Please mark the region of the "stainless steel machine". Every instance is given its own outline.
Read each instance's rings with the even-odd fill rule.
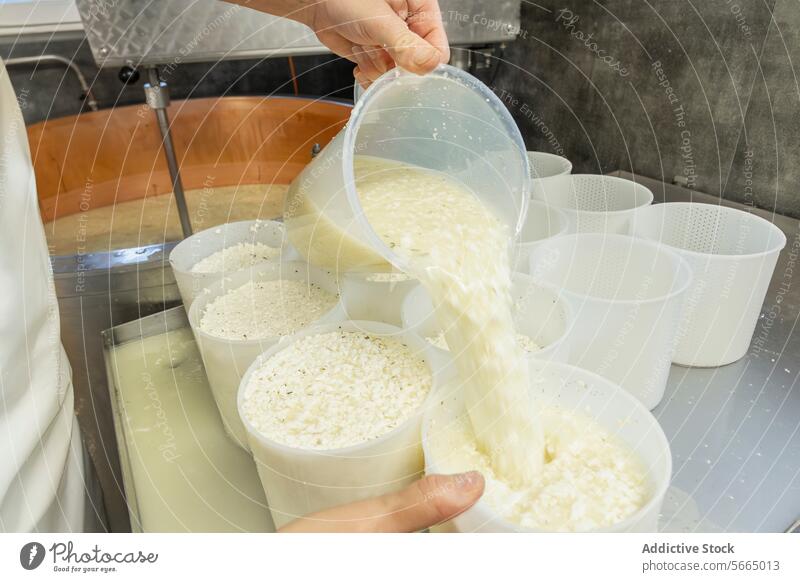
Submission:
[[[214,0],[179,2],[140,0],[75,0],[95,59],[100,67],[129,67],[145,70],[146,101],[157,118],[184,235],[191,233],[192,226],[185,205],[179,158],[175,153],[166,106],[169,102],[168,88],[159,75],[184,63],[327,53],[310,30],[299,24]],[[83,403],[78,410],[82,430],[102,486],[108,527],[115,532],[130,529],[115,438],[100,335],[102,330],[179,305],[180,299],[167,259],[174,242],[140,248],[118,249],[105,253],[54,258],[56,286],[61,311],[63,341],[73,367],[76,396]],[[452,45],[466,49],[481,49],[515,39],[520,29],[521,0],[440,0],[442,15]],[[468,67],[476,51],[454,51],[454,65]]]
[[[188,62],[314,54],[321,54],[329,52],[316,38],[311,30],[300,24],[215,0],[195,0],[191,2],[178,2],[142,0],[75,0],[96,62],[103,67],[166,65]],[[439,0],[442,17],[451,45],[469,47],[513,40],[519,34],[521,0]]]

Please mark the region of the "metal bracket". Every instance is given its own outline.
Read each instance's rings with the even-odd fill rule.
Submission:
[[[178,164],[171,135],[169,120],[166,109],[170,104],[169,90],[166,82],[159,80],[158,72],[156,67],[147,68],[148,82],[144,84],[145,97],[147,105],[155,111],[162,139],[166,159],[171,179],[184,239],[192,235],[192,230],[190,218]]]
[[[170,103],[170,96],[166,81],[160,81],[157,86],[153,86],[149,82],[144,84],[145,97],[147,105],[154,110],[167,108]]]

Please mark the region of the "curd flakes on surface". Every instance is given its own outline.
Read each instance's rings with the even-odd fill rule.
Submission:
[[[487,456],[475,446],[475,437],[465,416],[447,427],[435,427],[435,438],[431,439],[441,471],[446,473],[479,470],[486,480],[486,488],[481,500],[502,518],[520,527],[552,531],[587,531],[611,526],[631,516],[646,503],[648,496],[646,472],[640,462],[628,447],[586,415],[554,407],[539,410],[539,418],[544,427],[546,460],[541,472],[533,482],[520,487],[510,484],[496,472]]]
[[[283,249],[269,246],[263,243],[241,242],[216,252],[197,262],[190,270],[194,273],[209,273],[232,272],[244,269],[268,261],[278,259]]]
[[[311,449],[340,449],[380,437],[396,428],[418,411],[431,389],[433,378],[428,365],[401,341],[373,336],[367,333],[338,331],[304,337],[278,352],[255,371],[248,384],[243,409],[246,418],[256,430],[271,440],[293,447]]]
[[[314,322],[335,306],[338,297],[313,284],[303,281],[278,279],[266,281],[251,281],[218,297],[209,303],[200,319],[199,328],[213,336],[231,340],[251,340],[292,334]]]

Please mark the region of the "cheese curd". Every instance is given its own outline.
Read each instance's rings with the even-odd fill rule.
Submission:
[[[197,262],[190,270],[194,273],[209,273],[232,272],[240,270],[268,261],[278,259],[282,253],[281,248],[271,247],[263,243],[242,242],[216,252]]]
[[[528,336],[523,334],[517,333],[516,338],[517,342],[527,354],[541,350],[542,348]],[[435,336],[427,337],[426,340],[432,345],[440,349],[449,351],[449,347],[444,332],[441,332]]]
[[[243,413],[252,426],[267,438],[288,446],[307,449],[340,449],[380,437],[398,427],[420,409],[432,386],[433,376],[427,364],[406,345],[396,340],[376,337],[366,333],[341,331],[308,336],[297,340],[267,360],[252,376],[246,388]]]
[[[304,281],[280,280],[251,281],[216,298],[208,304],[200,320],[200,329],[212,336],[232,340],[251,340],[292,334],[314,322],[335,306],[338,297],[313,284]]]
[[[481,500],[506,521],[521,527],[552,531],[581,532],[610,526],[629,517],[644,505],[648,497],[646,473],[639,460],[626,446],[586,415],[550,406],[539,411],[539,418],[543,425],[545,437],[545,464],[534,480],[522,487],[511,484],[493,468],[491,461],[478,447],[468,420],[462,416],[456,422],[445,427],[436,427],[435,438],[431,441],[441,470],[445,472],[480,471],[486,480],[486,488]]]
[[[425,286],[434,303],[438,323],[446,332],[446,338],[461,378],[466,379],[464,386],[470,417],[479,447],[490,456],[494,468],[512,482],[522,484],[532,481],[543,463],[544,442],[540,424],[535,421],[536,414],[528,395],[528,371],[523,351],[516,341],[511,309],[510,235],[504,225],[464,186],[442,174],[384,160],[361,156],[355,160],[356,187],[367,219],[388,246],[408,258],[411,274]]]

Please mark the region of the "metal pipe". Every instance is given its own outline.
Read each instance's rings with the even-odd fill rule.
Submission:
[[[11,58],[4,61],[6,66],[34,64],[47,63],[58,63],[64,65],[74,73],[78,80],[84,95],[86,103],[92,111],[98,111],[98,104],[86,79],[80,69],[73,61],[57,55],[46,54],[37,56]]]
[[[184,238],[192,236],[192,228],[181,177],[172,139],[168,115],[166,109],[169,103],[169,94],[167,84],[159,79],[157,67],[148,67],[147,72],[149,82],[145,84],[146,103],[155,111],[162,139],[165,155],[171,179],[178,212]]]

